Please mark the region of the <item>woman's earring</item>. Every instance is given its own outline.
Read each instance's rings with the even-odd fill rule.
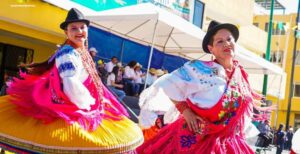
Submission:
[[[214,59],[214,56],[212,54],[211,56],[211,61],[215,60]]]

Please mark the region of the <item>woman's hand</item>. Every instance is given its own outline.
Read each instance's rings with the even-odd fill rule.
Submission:
[[[198,116],[189,108],[188,108],[184,110],[182,114],[183,114],[183,116],[185,119],[188,125],[190,131],[195,132],[195,133],[198,132],[199,128],[198,120],[199,122],[199,120],[202,121],[202,119]]]

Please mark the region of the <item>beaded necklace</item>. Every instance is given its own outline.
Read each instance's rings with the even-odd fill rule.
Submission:
[[[99,98],[98,98],[101,103],[103,99],[103,86],[101,81],[98,75],[96,68],[96,66],[92,58],[87,50],[85,49],[78,48],[73,42],[69,41],[67,41],[67,45],[68,44],[75,48],[78,52],[79,53],[82,60],[83,65],[85,69],[91,77],[93,82],[95,85],[98,95]]]

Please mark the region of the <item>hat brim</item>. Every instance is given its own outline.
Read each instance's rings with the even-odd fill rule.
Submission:
[[[88,27],[90,23],[90,21],[89,20],[81,19],[79,20],[72,20],[66,21],[60,24],[60,28],[64,30],[65,30],[68,24],[75,22],[84,22]]]
[[[157,77],[158,76],[161,76],[165,74],[163,71],[160,71],[156,72]]]
[[[156,72],[154,71],[149,71],[149,73],[156,74]]]
[[[207,32],[204,38],[202,43],[202,47],[204,51],[205,52],[210,54],[210,52],[208,48],[209,40],[210,42],[211,37],[213,37],[217,31],[221,29],[225,29],[229,30],[232,34],[236,42],[238,40],[239,36],[239,32],[238,28],[234,25],[233,24],[225,23],[226,24],[221,24],[214,27],[214,28]]]

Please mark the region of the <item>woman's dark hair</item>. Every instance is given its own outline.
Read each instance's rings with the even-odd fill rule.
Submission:
[[[278,130],[276,131],[279,132],[283,129],[284,125],[284,124],[281,123],[279,126]]]
[[[120,68],[118,66],[114,66],[111,73],[113,73],[115,76],[115,81],[116,83],[117,79],[119,71]]]
[[[49,61],[50,60],[52,56],[50,56],[47,60],[39,63],[28,64],[24,66],[20,66],[20,70],[23,72],[25,72],[32,75],[39,75],[43,74],[51,69],[54,64],[55,64],[55,60]],[[64,40],[66,41],[62,44],[58,46],[60,46],[60,48],[64,46],[65,44],[66,46],[67,40]]]
[[[39,75],[43,74],[49,70],[51,69],[55,62],[54,60],[50,62],[49,61],[50,58],[45,61],[38,63],[29,64],[24,66],[21,66],[20,69],[22,72],[25,72],[32,75]]]
[[[128,66],[131,68],[133,68],[137,63],[137,62],[133,60],[134,61],[130,61],[127,65]]]

